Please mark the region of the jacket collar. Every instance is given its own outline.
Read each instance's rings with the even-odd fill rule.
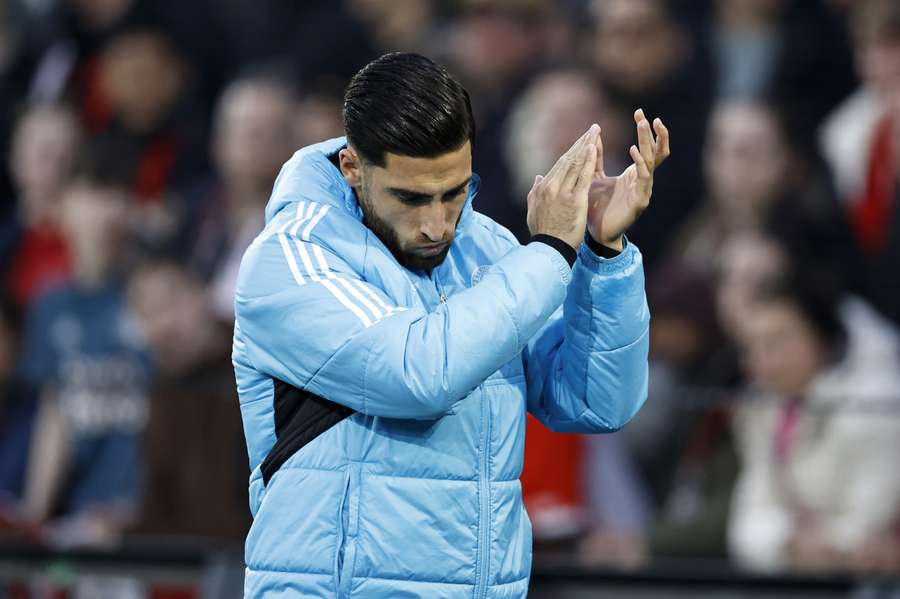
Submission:
[[[284,164],[274,184],[272,193],[265,211],[266,224],[272,221],[282,209],[304,197],[314,197],[316,202],[328,204],[345,212],[362,222],[363,215],[355,193],[329,158],[347,145],[345,137],[338,137],[305,147],[297,151],[289,161]],[[462,212],[457,230],[457,236],[465,231],[471,221],[472,206],[480,185],[480,178],[474,172],[466,202]]]

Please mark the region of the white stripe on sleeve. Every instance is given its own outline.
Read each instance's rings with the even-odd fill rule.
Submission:
[[[322,205],[317,215],[312,220],[303,232],[302,237],[303,241],[308,241],[311,233],[313,229],[318,223],[325,215],[328,211],[330,207],[329,205]],[[310,214],[313,212],[310,210]]]
[[[330,209],[330,205],[320,205],[310,202],[305,208],[302,201],[297,209],[297,219],[289,222],[282,228],[282,232],[292,224],[291,235],[303,267],[298,267],[288,244],[283,240],[282,246],[297,271],[296,276],[302,277],[300,271],[305,269],[305,276],[312,281],[321,283],[340,303],[354,314],[367,329],[383,317],[401,309],[387,306],[383,300],[360,281],[337,276],[329,266],[323,251],[319,245],[309,242],[313,229],[324,217]],[[303,227],[299,239],[296,233]]]
[[[305,280],[299,270],[296,261],[288,243],[285,233],[287,229],[294,221],[289,219],[279,230],[277,234],[281,247],[289,266],[291,272],[298,285],[305,285]],[[298,209],[298,214],[303,206],[304,202],[300,202]]]
[[[358,306],[354,304],[337,288],[332,280],[322,279],[321,281],[322,285],[326,287],[338,301],[357,316],[366,328],[370,327],[373,323],[369,318]]]

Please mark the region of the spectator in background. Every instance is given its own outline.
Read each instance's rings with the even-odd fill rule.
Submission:
[[[463,12],[451,33],[450,60],[471,95],[472,106],[478,126],[477,143],[473,144],[473,167],[482,179],[475,208],[508,228],[524,243],[530,238],[521,217],[524,198],[514,197],[508,164],[504,156],[503,139],[511,106],[541,65],[547,41],[547,21],[553,11],[548,0],[465,0]]]
[[[620,107],[640,106],[648,114],[662,114],[671,125],[670,130],[681,142],[672,156],[673,166],[653,183],[657,200],[652,216],[649,212],[628,234],[641,248],[649,273],[658,264],[673,235],[702,197],[701,154],[705,124],[713,95],[712,72],[703,47],[692,40],[687,30],[677,21],[666,0],[594,0],[594,25],[591,58],[612,101]]]
[[[93,102],[87,107],[86,122],[90,134],[116,140],[133,154],[136,164],[133,189],[141,204],[158,204],[166,192],[205,170],[207,162],[201,149],[204,145],[206,122],[191,89],[191,71],[175,40],[158,25],[139,23],[121,30],[112,37],[101,54]]]
[[[81,132],[74,114],[66,107],[59,105],[35,105],[28,109],[19,120],[12,140],[11,167],[17,192],[15,217],[4,229],[0,242],[1,272],[5,292],[21,306],[27,306],[44,291],[67,280],[70,273],[70,263],[67,247],[59,228],[59,203],[64,184],[70,175],[73,163],[81,138]]]
[[[858,251],[826,177],[794,143],[781,115],[772,106],[760,101],[732,100],[717,105],[710,119],[703,159],[708,201],[698,209],[680,233],[676,242],[676,254],[702,272],[711,272],[721,243],[734,233],[758,230],[765,231],[786,247],[795,261],[822,274],[835,277],[839,285],[857,288],[862,286],[858,271]]]
[[[715,0],[713,8],[713,17],[711,27],[711,47],[717,75],[717,97],[722,98],[758,98],[767,96],[777,75],[778,61],[786,41],[782,27],[786,1],[782,0]]]
[[[33,102],[57,102],[67,99],[80,108],[90,101],[90,85],[96,76],[99,53],[111,35],[125,23],[136,18],[141,9],[139,0],[66,0],[58,2],[36,3],[23,3],[26,26],[22,30],[23,36],[8,68],[4,73],[4,84],[16,90],[18,96]]]
[[[156,368],[156,375],[151,386],[148,421],[143,444],[148,474],[136,525],[130,532],[155,535],[176,534],[210,537],[241,543],[249,527],[246,481],[249,472],[230,357],[229,336],[219,327],[207,305],[207,297],[201,282],[180,265],[168,262],[151,262],[138,270],[131,278],[127,297],[149,344]]]
[[[286,83],[273,77],[260,75],[240,78],[231,83],[220,99],[214,126],[212,154],[216,169],[216,179],[191,193],[200,198],[195,200],[196,210],[189,236],[189,254],[192,265],[209,282],[212,308],[217,318],[229,323],[233,321],[234,287],[242,254],[263,227],[263,211],[279,169],[297,147],[293,136],[296,105],[292,91]]]
[[[823,2],[792,2],[785,0],[714,0],[709,34],[710,47],[716,70],[718,99],[775,99],[789,114],[793,124],[794,144],[806,151],[812,150],[815,129],[829,111],[851,91],[854,83],[847,35],[841,15]]]
[[[897,208],[898,180],[900,176],[900,86],[900,5],[889,0],[863,0],[853,14],[853,26],[858,68],[865,83],[864,90],[832,117],[823,131],[824,152],[830,159],[835,173],[837,186],[845,193],[845,209],[863,256],[861,270],[866,277],[865,294],[874,306],[895,323],[900,323],[900,278],[896,274],[900,253],[900,212]]]
[[[378,47],[383,51],[427,52],[432,50],[435,15],[437,8],[435,0],[348,0],[348,9],[365,23]]]
[[[72,280],[68,285],[44,295],[32,308],[27,323],[22,371],[27,381],[39,388],[40,404],[29,460],[25,494],[20,512],[26,520],[44,524],[45,541],[56,546],[112,543],[136,508],[141,479],[140,438],[146,418],[145,397],[149,366],[136,329],[125,308],[123,290],[116,264],[123,251],[131,172],[118,155],[103,155],[99,150],[89,154],[68,183],[62,195],[60,224],[72,256]]]
[[[733,421],[742,465],[729,523],[729,542],[734,556],[743,567],[769,571],[787,567],[805,570],[830,571],[856,567],[867,571],[881,564],[869,558],[873,544],[882,547],[886,538],[898,542],[896,517],[900,512],[900,477],[894,465],[900,448],[900,346],[897,331],[860,299],[841,299],[817,282],[790,276],[758,288],[742,313],[738,339],[744,350],[744,367],[751,385]]]

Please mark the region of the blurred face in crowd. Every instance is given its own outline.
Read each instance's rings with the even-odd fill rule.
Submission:
[[[627,147],[627,132],[621,125],[628,122],[627,115],[623,118],[607,101],[596,82],[575,71],[553,71],[538,77],[527,90],[513,112],[507,146],[508,161],[515,172],[516,182],[522,203],[534,180],[534,173],[548,172],[557,158],[568,150],[572,139],[577,139],[593,123],[598,123],[601,128],[605,148]]]
[[[721,328],[733,342],[741,338],[743,326],[747,321],[750,304],[761,286],[773,280],[783,272],[786,266],[786,258],[781,247],[771,240],[754,233],[745,233],[732,236],[721,248],[718,280],[716,290],[717,314]]]
[[[211,324],[205,293],[202,287],[177,266],[165,264],[148,268],[137,273],[130,283],[128,293],[129,303],[153,352],[157,364],[161,370],[169,374],[182,373],[197,365],[205,356],[210,336]]]
[[[414,41],[422,35],[428,28],[434,12],[434,0],[350,0],[350,11],[362,17],[369,25],[378,41],[385,47],[390,47],[395,50],[405,49],[406,44]]]
[[[341,154],[341,169],[348,182],[357,192],[367,225],[391,251],[401,264],[413,270],[428,270],[442,263],[450,249],[461,213],[466,201],[472,175],[472,155],[470,142],[466,142],[461,148],[433,158],[416,158],[387,153],[384,167],[361,163],[353,150],[344,150]]]
[[[183,66],[174,49],[170,40],[160,33],[148,30],[125,33],[114,39],[104,53],[102,62],[104,87],[117,114],[126,128],[135,133],[147,132],[160,125],[168,115],[182,89],[185,75]]]
[[[896,114],[900,114],[900,59],[900,40],[873,40],[866,43],[859,48],[856,59],[858,70],[862,79],[866,81],[892,110]]]
[[[269,191],[280,168],[295,149],[293,134],[294,105],[287,91],[273,84],[240,83],[227,90],[221,102],[214,145],[214,154],[220,174],[227,183],[241,187],[262,188],[265,194]]]
[[[472,1],[459,25],[458,35],[453,47],[456,59],[462,69],[477,87],[495,87],[515,78],[532,66],[533,60],[541,50],[544,40],[543,20],[534,13],[528,2],[512,2]]]
[[[80,135],[78,125],[73,114],[62,108],[41,105],[29,111],[16,127],[11,146],[11,171],[28,220],[43,218],[56,199],[71,168]]]
[[[667,14],[660,0],[594,0],[594,8],[596,27],[593,51],[594,61],[605,79],[615,88],[631,94],[650,92],[681,64],[686,58],[688,50],[686,38]]]
[[[77,272],[86,268],[93,273],[105,270],[112,261],[121,247],[127,224],[129,200],[128,191],[117,187],[100,185],[81,179],[75,179],[64,190],[62,199],[60,224],[74,258]]]
[[[92,28],[100,29],[110,26],[118,19],[123,16],[132,4],[134,0],[67,0],[85,24]]]
[[[752,301],[748,308],[742,337],[743,363],[747,374],[754,383],[767,390],[786,398],[801,396],[824,362],[825,345],[796,305],[782,300]]]
[[[728,102],[718,106],[711,117],[704,155],[704,166],[709,193],[721,212],[733,220],[751,226],[758,222],[772,203],[778,200],[784,191],[790,160],[778,126],[771,112],[762,106],[746,102]]]

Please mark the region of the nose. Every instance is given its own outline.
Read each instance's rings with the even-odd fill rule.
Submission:
[[[423,219],[420,228],[420,232],[431,242],[439,242],[446,238],[447,226],[446,212],[441,202],[433,202],[424,208]]]

